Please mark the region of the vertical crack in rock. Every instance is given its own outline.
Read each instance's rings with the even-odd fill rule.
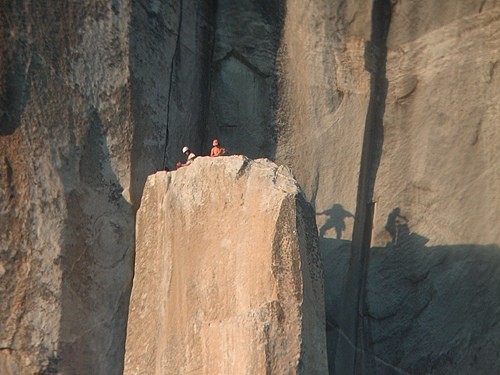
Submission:
[[[373,218],[373,195],[376,176],[381,157],[383,140],[383,121],[388,84],[386,76],[387,40],[392,12],[390,0],[374,0],[372,7],[372,28],[371,39],[365,45],[365,67],[370,73],[370,98],[365,123],[365,127],[359,177],[355,220],[352,239],[350,264],[344,289],[344,306],[340,329],[344,331],[347,340],[340,335],[336,357],[336,374],[357,374],[370,373],[369,357],[365,352],[369,349],[370,341],[369,332],[366,331],[365,312],[366,308],[365,299],[367,275]],[[349,344],[348,340],[354,344],[355,349]]]
[[[210,99],[212,96],[214,68],[213,63],[214,65],[215,48],[216,44],[215,39],[215,32],[218,26],[217,24],[218,0],[213,0],[211,4],[211,22],[212,26],[209,40],[210,46],[208,62],[210,62],[206,66],[207,88],[207,100],[203,100],[203,108],[202,110],[206,119],[209,119],[210,113]],[[201,145],[211,145],[208,138],[209,132],[209,127],[210,121],[204,121],[204,124],[202,128],[201,139]]]
[[[167,150],[169,134],[170,110],[171,95],[172,91],[173,81],[173,75],[175,67],[175,62],[179,55],[180,49],[180,37],[182,25],[183,5],[183,0],[180,0],[179,11],[179,18],[177,31],[176,44],[175,48],[170,65],[169,82],[169,86],[167,100],[167,116],[165,134],[165,143],[163,165],[163,169],[167,169]]]

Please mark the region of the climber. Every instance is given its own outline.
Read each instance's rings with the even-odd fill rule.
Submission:
[[[183,154],[187,155],[187,159],[186,163],[183,163],[179,162],[176,164],[177,168],[178,168],[190,165],[197,156],[192,152],[190,150],[187,146],[184,146],[182,150]]]
[[[210,156],[213,157],[221,156],[227,153],[227,149],[220,146],[219,143],[218,139],[214,139],[212,144],[213,146],[210,153]]]

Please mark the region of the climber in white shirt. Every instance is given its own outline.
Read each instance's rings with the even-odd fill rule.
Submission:
[[[197,156],[192,152],[190,150],[187,146],[184,146],[182,150],[183,154],[184,154],[187,156],[187,160],[185,163],[181,163],[179,162],[176,164],[177,168],[178,168],[190,165]]]

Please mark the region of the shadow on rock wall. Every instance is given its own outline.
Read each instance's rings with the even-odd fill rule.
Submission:
[[[131,11],[129,46],[130,54],[131,117],[133,125],[133,142],[131,152],[131,181],[130,185],[131,199],[135,209],[139,207],[143,189],[147,176],[159,170],[175,170],[176,162],[183,159],[182,148],[186,144],[198,155],[202,154],[202,145],[206,132],[209,100],[210,70],[210,62],[213,43],[215,8],[215,0],[181,1],[133,1]]]
[[[327,231],[333,228],[335,229],[336,239],[341,240],[343,234],[346,229],[345,219],[350,218],[354,218],[354,215],[348,211],[344,209],[342,205],[338,204],[334,204],[331,208],[321,212],[317,212],[316,215],[324,215],[328,216],[328,217],[324,224],[320,227],[319,232],[319,237],[324,238]]]
[[[123,363],[127,313],[132,273],[133,244],[134,234],[133,212],[131,206],[121,195],[122,188],[112,169],[105,134],[99,116],[95,110],[89,113],[89,124],[86,136],[80,149],[75,149],[72,153],[80,153],[79,170],[79,179],[77,183],[67,181],[65,188],[68,214],[65,229],[61,265],[63,272],[61,303],[62,307],[60,327],[60,358],[54,358],[52,365],[56,367],[58,361],[62,360],[63,373],[108,374],[121,374],[123,369],[116,366]]]
[[[25,67],[17,57],[10,57],[5,53],[0,56],[0,136],[10,135],[21,125],[21,116],[24,111],[25,104],[29,95]]]
[[[464,244],[432,246],[426,246],[428,238],[410,231],[408,220],[401,215],[399,209],[394,209],[389,215],[386,229],[394,239],[383,248],[372,248],[368,274],[367,297],[364,317],[368,330],[364,333],[370,340],[369,364],[370,374],[479,374],[498,373],[500,366],[498,349],[500,345],[500,249],[496,244],[486,245]],[[338,341],[346,338],[339,330],[338,319],[342,308],[344,280],[350,257],[350,241],[320,238],[325,272],[325,289],[328,349],[331,375],[335,373],[335,352]]]
[[[211,65],[210,86],[210,104],[204,149],[210,150],[212,138],[218,138],[231,154],[244,154],[251,158],[265,157],[274,159],[276,151],[276,127],[278,104],[278,82],[276,58],[280,45],[285,13],[285,3],[278,0],[219,0],[217,4],[215,41]]]

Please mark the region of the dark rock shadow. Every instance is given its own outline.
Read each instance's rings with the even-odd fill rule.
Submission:
[[[123,370],[123,361],[125,345],[127,314],[133,268],[134,222],[132,207],[121,195],[123,189],[112,169],[105,132],[97,111],[93,109],[88,116],[88,128],[87,133],[80,146],[76,146],[65,156],[66,160],[78,163],[79,174],[76,181],[71,181],[61,171],[61,180],[65,185],[67,217],[63,234],[61,260],[62,280],[59,357],[53,361],[59,366],[58,372],[72,374],[121,374]]]
[[[145,182],[148,176],[160,170],[175,170],[177,161],[185,158],[181,151],[183,146],[187,145],[198,155],[202,155],[202,144],[206,136],[206,121],[209,103],[210,65],[214,31],[216,0],[209,0],[193,2],[182,0],[174,2],[146,1],[132,1],[131,6],[131,14],[129,40],[130,58],[130,97],[131,111],[130,118],[133,128],[131,156],[131,166],[130,197],[135,210],[139,207]]]
[[[321,254],[324,269],[325,303],[326,331],[329,372],[332,373],[333,369],[332,365],[335,358],[339,329],[339,318],[341,315],[343,306],[342,303],[343,290],[351,253],[351,241],[320,237],[319,240],[319,247]]]
[[[323,238],[328,230],[333,228],[335,229],[336,237],[338,240],[342,239],[343,232],[345,231],[346,227],[345,218],[352,218],[355,216],[353,214],[346,210],[344,208],[341,204],[334,204],[331,208],[321,212],[317,212],[316,215],[326,215],[329,217],[319,230],[319,237]]]
[[[407,240],[410,234],[408,223],[408,219],[402,215],[399,206],[389,213],[385,228],[390,235],[392,239],[392,243],[396,245]]]
[[[366,373],[380,375],[409,373],[413,374],[498,373],[498,348],[500,344],[500,249],[498,245],[461,244],[426,246],[429,240],[420,234],[410,231],[410,224],[397,207],[388,216],[387,230],[394,239],[384,247],[371,248],[367,282],[366,305],[363,318],[365,334],[370,338],[370,345],[367,349],[369,368]],[[346,278],[351,254],[350,241],[320,238],[325,278],[325,304],[327,324],[327,345],[329,364],[336,358],[339,336],[346,338],[339,326],[339,317],[342,313]],[[330,366],[330,374],[336,374],[334,366]]]
[[[338,349],[337,358],[328,364],[334,367],[331,371],[343,374],[352,373],[368,373],[366,368],[370,367],[369,359],[364,356],[365,348],[370,346],[370,337],[366,334],[360,335],[366,331],[363,327],[365,323],[362,312],[366,309],[365,304],[366,286],[370,252],[374,207],[374,201],[373,197],[376,178],[382,155],[384,140],[384,118],[388,84],[386,72],[387,54],[387,42],[391,20],[393,3],[389,0],[374,0],[371,4],[371,33],[370,40],[366,42],[364,52],[365,68],[370,74],[370,97],[366,114],[357,191],[356,206],[351,248],[351,257],[345,285],[344,299],[341,303],[344,307],[342,315],[339,319],[344,335],[337,345]]]
[[[21,124],[21,117],[24,111],[25,106],[30,94],[25,65],[18,55],[11,56],[11,53],[0,50],[0,136],[4,136],[12,134]],[[7,43],[5,36],[0,38],[0,44]],[[5,33],[1,29],[0,34]]]
[[[279,83],[277,57],[282,37],[286,8],[286,3],[278,0],[241,0],[233,2],[216,2],[215,33],[210,70],[209,108],[203,142],[203,150],[210,150],[212,139],[217,138],[233,155],[244,154],[251,158],[260,158],[264,157],[274,160],[276,153],[278,113],[279,105]]]

